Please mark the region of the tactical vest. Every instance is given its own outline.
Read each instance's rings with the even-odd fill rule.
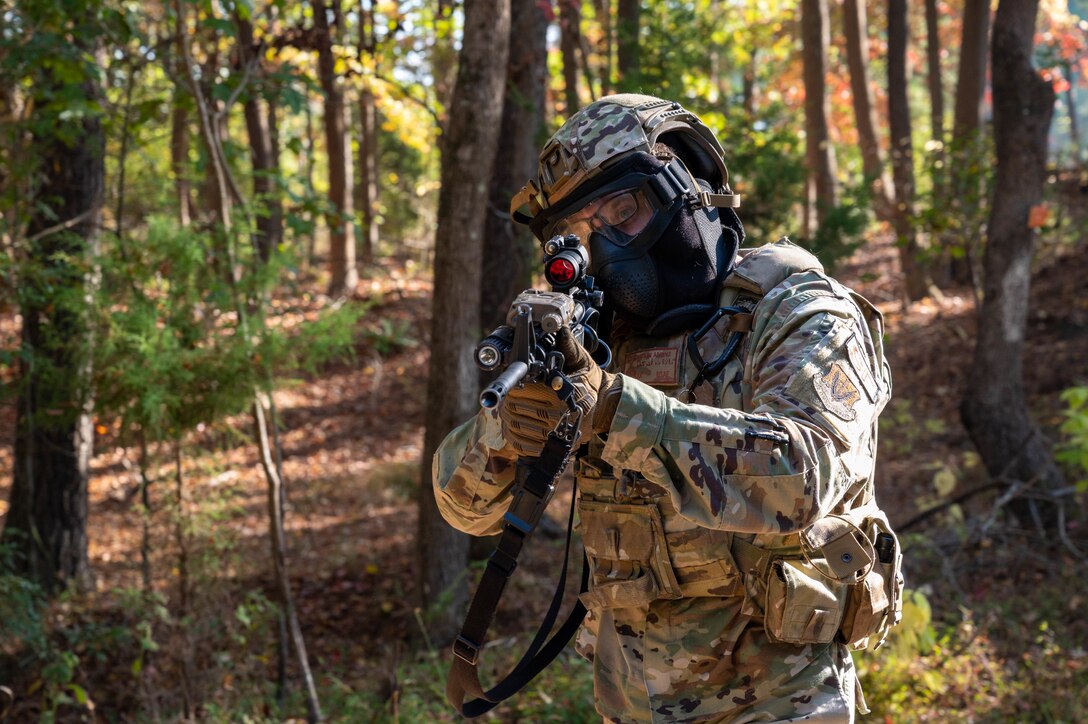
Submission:
[[[702,527],[678,514],[668,491],[634,471],[613,469],[600,458],[603,443],[595,442],[577,464],[580,528],[591,567],[591,589],[580,597],[589,609],[645,606],[655,600],[702,596],[743,597],[742,615],[763,620],[769,637],[789,643],[825,643],[837,639],[855,648],[866,648],[872,635],[882,642],[889,627],[898,621],[902,585],[900,549],[884,514],[874,504],[871,477],[847,492],[844,502],[830,514],[802,531],[787,535],[745,535]],[[636,338],[622,343],[616,351],[616,369],[683,401],[747,411],[752,410],[752,372],[745,367],[749,356],[751,312],[766,294],[795,273],[824,270],[816,257],[785,239],[757,249],[742,250],[737,266],[724,282],[718,303],[723,307],[741,307],[749,312],[724,316],[697,341],[698,356],[691,351],[688,333],[666,338]],[[718,373],[691,390],[703,362],[717,358],[737,332],[745,333],[741,345]],[[882,317],[867,300],[839,285],[864,313],[874,340],[882,339]]]

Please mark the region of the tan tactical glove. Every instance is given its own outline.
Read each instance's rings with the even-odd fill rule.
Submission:
[[[591,433],[604,433],[609,430],[618,405],[622,390],[622,377],[602,370],[583,347],[574,338],[566,327],[557,334],[556,347],[565,357],[564,371],[570,379],[575,388],[575,402],[582,411],[583,419],[581,430],[583,442],[587,441]]]
[[[619,376],[604,372],[592,359],[587,351],[579,345],[568,329],[564,328],[557,334],[556,347],[565,357],[564,371],[574,387],[575,404],[582,410],[581,441],[585,443],[593,432],[608,432],[622,389]],[[523,457],[539,457],[549,434],[555,428],[567,407],[550,387],[540,382],[513,389],[508,393],[499,409],[503,438]]]
[[[533,383],[510,389],[499,408],[498,414],[502,424],[502,436],[516,451],[520,457],[539,457],[542,451],[549,433],[554,430],[567,407],[550,387],[541,383]]]

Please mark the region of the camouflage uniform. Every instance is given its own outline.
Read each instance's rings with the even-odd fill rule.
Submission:
[[[768,638],[764,618],[781,604],[767,592],[771,555],[799,557],[798,531],[827,515],[851,510],[872,499],[877,416],[890,395],[890,374],[881,349],[882,323],[878,312],[866,301],[827,276],[815,258],[784,240],[751,252],[723,283],[720,304],[753,304],[751,318],[726,316],[697,344],[703,360],[716,358],[733,330],[746,331],[739,353],[714,377],[689,394],[686,389],[698,371],[687,350],[687,333],[665,338],[631,337],[617,347],[615,369],[623,374],[622,395],[609,433],[595,437],[577,464],[579,526],[592,567],[591,590],[582,598],[591,610],[578,637],[577,650],[594,664],[596,707],[607,722],[730,721],[852,721],[856,682],[849,650],[832,640],[839,620],[800,621],[806,639],[825,643],[779,643]],[[435,455],[433,471],[438,508],[451,524],[476,536],[498,532],[508,502],[516,457],[503,439],[497,414],[488,410],[451,432]]]

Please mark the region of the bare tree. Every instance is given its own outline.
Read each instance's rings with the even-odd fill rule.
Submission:
[[[908,41],[907,0],[888,0],[888,84],[889,126],[891,137],[891,159],[895,191],[896,208],[893,223],[896,233],[901,267],[904,275],[904,292],[909,300],[916,300],[925,296],[929,287],[924,266],[920,257],[920,249],[914,224],[914,182],[911,120],[908,96],[907,49]]]
[[[890,221],[894,215],[893,185],[882,152],[877,131],[876,115],[872,97],[869,69],[869,46],[865,3],[858,0],[844,0],[843,7],[844,28],[853,104],[865,177],[870,180],[873,197],[873,208],[879,219]]]
[[[437,227],[430,372],[427,393],[427,419],[419,503],[418,558],[420,604],[428,614],[431,640],[447,641],[457,634],[467,597],[466,567],[468,551],[468,538],[447,525],[439,514],[430,483],[431,458],[445,434],[477,411],[477,372],[470,353],[481,332],[479,314],[484,224],[490,173],[495,157],[509,44],[510,0],[466,0],[463,40],[446,132],[442,141],[442,166]]]
[[[1001,0],[995,15],[991,57],[993,75],[994,133],[997,160],[995,186],[987,231],[988,239],[984,255],[984,296],[978,315],[978,332],[972,368],[961,410],[962,419],[991,476],[1045,491],[1062,485],[1062,478],[1044,438],[1029,415],[1023,387],[1023,355],[1035,231],[1029,223],[1030,210],[1040,203],[1046,171],[1048,133],[1056,96],[1050,83],[1041,78],[1032,64],[1032,56],[1038,0]],[[1041,517],[1043,523],[1053,523],[1052,510],[1035,510],[1027,498],[1015,500],[1012,510],[1026,526]]]
[[[803,70],[805,94],[806,157],[809,175],[804,230],[804,236],[811,239],[818,224],[822,224],[827,214],[837,206],[836,160],[829,136],[830,103],[826,90],[826,76],[828,65],[829,31],[829,14],[827,0],[801,0],[801,27]]]
[[[333,54],[333,27],[339,32],[342,27],[340,0],[333,0],[331,8],[322,0],[313,0],[314,25],[318,52],[319,77],[325,97],[324,121],[329,172],[329,199],[332,209],[327,218],[330,231],[330,277],[329,293],[335,296],[352,294],[358,281],[353,214],[353,183],[352,160],[345,121],[344,96],[335,69],[335,58]],[[329,21],[330,11],[334,21],[331,26]]]

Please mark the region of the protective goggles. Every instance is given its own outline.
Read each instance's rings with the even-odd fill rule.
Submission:
[[[625,246],[648,226],[656,214],[656,210],[640,187],[618,191],[592,201],[573,214],[558,220],[553,224],[553,234],[564,235],[574,234],[587,243],[592,232],[601,234],[617,245]]]
[[[652,173],[633,172],[623,173],[599,186],[577,206],[571,203],[562,203],[539,215],[531,225],[538,238],[544,239],[559,234],[575,234],[587,244],[591,233],[599,233],[619,245],[626,245],[651,223],[657,213],[673,207],[681,198],[692,194],[690,178],[679,161],[675,159]]]

